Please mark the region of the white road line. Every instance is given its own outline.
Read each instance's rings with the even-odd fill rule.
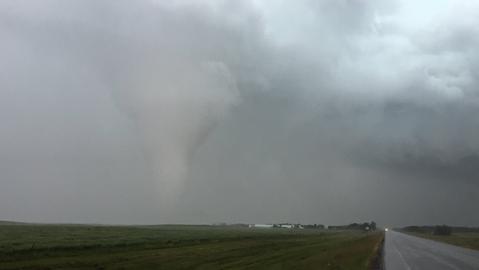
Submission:
[[[394,247],[396,251],[399,255],[401,259],[407,268],[407,270],[411,270],[411,268],[404,258],[403,256],[399,251],[395,245]]]

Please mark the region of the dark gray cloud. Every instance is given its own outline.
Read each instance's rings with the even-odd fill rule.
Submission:
[[[0,56],[3,60],[0,70],[0,172],[0,218],[45,221],[130,223],[187,222],[312,222],[339,223],[374,219],[384,224],[443,223],[477,225],[479,218],[476,214],[479,156],[478,50],[477,25],[479,6],[465,1],[428,1],[418,4],[413,1],[326,1],[176,1],[167,4],[159,1],[43,1],[36,3],[5,1],[0,4]]]

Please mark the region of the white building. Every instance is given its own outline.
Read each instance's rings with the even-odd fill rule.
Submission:
[[[249,227],[251,228],[255,227],[253,228],[273,228],[273,225],[271,224],[250,224]]]

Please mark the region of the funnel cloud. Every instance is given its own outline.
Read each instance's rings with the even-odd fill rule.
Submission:
[[[479,50],[479,4],[464,0],[418,1],[406,0],[370,1],[350,0],[252,1],[69,1],[44,0],[35,2],[3,1],[0,5],[0,157],[0,219],[47,222],[143,223],[290,222],[336,224],[370,220],[389,226],[413,224],[440,224],[478,226],[479,182]]]

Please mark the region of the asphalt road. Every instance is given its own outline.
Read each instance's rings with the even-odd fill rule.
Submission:
[[[391,231],[387,231],[385,241],[385,270],[449,270],[453,269],[458,270],[479,270],[479,251],[472,250],[454,246],[434,241],[412,236],[397,232]]]

